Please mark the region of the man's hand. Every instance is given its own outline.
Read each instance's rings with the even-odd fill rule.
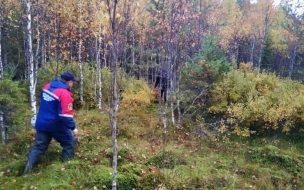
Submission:
[[[76,128],[72,131],[73,133],[73,135],[77,135],[78,133],[78,129]]]

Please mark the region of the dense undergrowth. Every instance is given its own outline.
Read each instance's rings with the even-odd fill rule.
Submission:
[[[126,190],[141,189],[145,190],[158,189],[238,189],[245,190],[254,189],[273,190],[304,189],[304,170],[303,141],[304,135],[301,131],[303,110],[302,84],[288,80],[282,80],[270,74],[264,73],[258,74],[254,71],[248,70],[234,70],[227,73],[211,67],[204,60],[196,64],[189,65],[190,73],[198,73],[205,74],[194,80],[190,78],[181,86],[188,87],[193,85],[192,94],[185,91],[181,94],[181,105],[187,108],[197,93],[206,92],[203,96],[198,96],[197,100],[193,106],[193,110],[200,110],[185,120],[180,128],[172,126],[168,123],[166,135],[163,133],[162,122],[159,122],[158,105],[151,102],[149,85],[143,81],[124,77],[121,86],[121,92],[122,98],[117,120],[118,132],[118,166],[117,189]],[[34,143],[35,130],[24,121],[29,121],[29,116],[18,114],[9,129],[10,139],[7,145],[0,147],[0,189],[6,190],[25,189],[90,189],[94,190],[111,189],[112,173],[112,130],[110,122],[111,115],[107,106],[110,96],[109,82],[110,72],[107,68],[103,68],[104,84],[103,96],[104,104],[101,112],[96,109],[94,89],[95,79],[90,68],[86,68],[83,73],[86,77],[84,92],[85,101],[81,103],[76,101],[75,119],[80,133],[77,137],[76,159],[66,162],[60,161],[61,146],[53,140],[46,154],[42,156],[30,174],[25,177],[21,176],[29,152]],[[9,110],[18,110],[21,105],[11,99],[10,90],[6,90],[0,101],[1,105],[5,105]],[[51,67],[40,71],[39,88],[55,75]],[[76,71],[77,65],[67,65],[71,68],[59,68],[63,70]],[[15,86],[21,88],[12,82],[8,82],[5,89],[11,89]],[[204,121],[220,121],[219,125],[207,125]],[[74,89],[75,99],[78,99],[77,84]],[[205,80],[202,84],[197,84],[201,78]],[[207,99],[209,103],[209,107],[205,104]],[[15,94],[20,91],[16,87]],[[254,135],[249,136],[254,129]]]
[[[125,190],[140,189],[253,189],[271,189],[280,190],[304,188],[304,159],[303,152],[304,144],[301,133],[293,135],[274,134],[273,132],[263,136],[257,136],[246,138],[232,136],[228,139],[217,138],[217,133],[205,127],[198,130],[199,126],[185,125],[179,129],[169,126],[168,131],[165,135],[156,114],[157,105],[153,104],[145,111],[132,111],[121,109],[118,115],[118,167],[117,188]],[[108,112],[92,110],[78,110],[75,116],[80,132],[77,138],[78,142],[75,159],[68,162],[61,162],[60,157],[61,148],[57,142],[53,141],[45,155],[40,158],[39,162],[33,169],[32,173],[25,177],[21,176],[28,153],[34,142],[34,130],[23,126],[17,129],[18,135],[5,146],[0,146],[1,161],[0,166],[0,189],[6,190],[25,189],[111,189],[112,171],[111,167],[112,149],[111,129]]]

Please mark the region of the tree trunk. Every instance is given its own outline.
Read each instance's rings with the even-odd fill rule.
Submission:
[[[40,40],[40,34],[39,27],[40,29],[39,25],[40,27],[39,20],[39,13],[38,4],[37,2],[36,9],[37,15],[36,19],[37,29],[36,28],[37,32],[37,42],[35,55],[34,76],[38,77],[36,76],[38,76],[38,72],[39,56]]]
[[[0,126],[2,130],[2,145],[5,145],[6,143],[7,131],[5,126],[4,125],[3,113],[4,112],[0,111]]]
[[[112,133],[113,151],[113,171],[112,186],[112,190],[116,190],[116,186],[117,170],[117,122],[118,102],[117,82],[117,60],[115,38],[117,37],[113,37],[112,56],[113,54],[112,73],[112,80],[113,90],[112,94],[113,96],[112,103],[113,101],[112,114]]]
[[[264,23],[264,27],[263,32],[261,37],[261,41],[259,53],[258,60],[258,72],[260,72],[260,69],[262,57],[263,48],[267,32],[269,24],[270,15],[269,14],[270,5],[268,5],[267,8],[267,12],[265,16]]]
[[[46,57],[46,34],[43,28],[44,33],[43,31],[42,49],[41,47],[42,51],[41,49],[42,52],[41,53],[41,63],[42,65],[46,65],[47,62]]]
[[[29,88],[30,92],[31,110],[31,115],[32,113],[31,121],[31,125],[34,126],[36,121],[36,112],[37,114],[36,107],[36,99],[35,95],[36,85],[37,79],[35,75],[35,70],[33,60],[32,41],[32,30],[31,25],[32,27],[31,18],[31,1],[29,0],[27,0],[26,3],[27,24],[27,57],[29,58],[27,58],[29,70],[28,75],[29,73]]]
[[[41,38],[41,65],[44,65],[42,66],[46,65],[46,37],[47,33],[45,29],[45,14],[43,13],[42,20],[40,26],[41,24],[41,30],[42,34],[40,40]],[[43,11],[44,13],[44,10],[42,10]]]
[[[292,57],[290,61],[290,64],[288,74],[288,78],[290,79],[291,78],[294,66],[297,52],[298,47],[298,43],[297,46],[296,44],[293,50]]]
[[[97,47],[96,54],[97,72],[97,76],[98,88],[97,95],[98,99],[97,101],[98,105],[98,109],[102,109],[102,79],[101,62],[100,54],[101,50],[101,21],[99,21],[99,28],[98,35],[96,41],[96,49]],[[101,6],[101,2],[99,5],[99,11]]]
[[[263,37],[261,41],[259,53],[258,60],[258,64],[257,66],[258,70],[258,74],[260,72],[260,68],[262,56],[263,49],[265,38],[265,32],[267,31],[264,31],[264,33]]]
[[[107,59],[107,53],[105,40],[104,40],[103,41],[103,56],[104,66],[107,67],[108,66]],[[104,39],[105,39],[105,35],[104,34]]]
[[[181,125],[181,117],[180,102],[180,88],[181,72],[181,68],[179,72],[178,71],[177,83],[176,98],[177,103],[176,107],[177,105],[178,117],[177,123],[176,125],[178,129]]]
[[[254,36],[251,43],[250,56],[250,61],[252,64],[253,66],[253,57],[255,45],[255,40],[256,40],[255,36]]]
[[[174,109],[174,103],[173,99],[174,91],[174,85],[175,85],[173,80],[174,76],[173,71],[174,73],[173,68],[173,64],[170,63],[170,62],[174,62],[171,60],[172,58],[171,54],[170,56],[171,56],[169,64],[171,65],[170,68],[170,73],[169,78],[170,84],[169,82],[170,86],[170,99],[171,115],[171,120],[173,127],[175,124]]]
[[[202,30],[201,28],[203,20],[202,17],[202,0],[200,0],[199,5],[199,11],[200,15],[199,13],[198,23],[199,27],[198,28],[198,46],[200,50],[202,48],[201,39],[202,34],[201,36]]]
[[[101,65],[100,52],[101,48],[100,37],[99,35],[96,40],[96,48],[97,48],[96,52],[96,56],[97,72],[97,88],[98,86],[97,95],[97,101],[98,109],[102,110],[102,82],[101,77],[102,79]]]
[[[131,50],[132,54],[132,63],[130,71],[130,76],[133,76],[133,74],[135,63],[135,28],[133,28],[132,31],[132,52]]]
[[[110,0],[106,0],[109,16],[110,14],[110,18],[112,33],[112,44],[111,48],[112,54],[112,85],[112,112],[111,116],[112,134],[113,151],[112,170],[112,190],[116,190],[117,188],[117,136],[117,116],[119,101],[119,97],[118,99],[119,94],[117,80],[117,60],[118,62],[117,53],[117,45],[116,24],[116,14],[117,0],[111,1],[110,3]]]
[[[3,75],[4,69],[2,61],[2,50],[1,52],[2,48],[2,10],[0,7],[0,80],[2,79]]]
[[[139,48],[138,52],[139,56],[138,65],[139,67],[137,69],[139,74],[139,78],[143,77],[142,76],[142,70],[143,70],[141,66],[142,66],[142,35],[140,35],[139,40]]]
[[[80,101],[83,102],[83,74],[82,63],[81,59],[82,59],[81,55],[82,51],[82,33],[81,24],[80,24],[79,33],[79,39],[78,56],[78,61],[80,76],[80,91],[79,93]],[[79,18],[79,22],[81,23],[82,21],[82,16],[81,18],[82,10],[82,0],[79,0],[79,6],[78,4],[79,8],[79,14],[80,14]]]

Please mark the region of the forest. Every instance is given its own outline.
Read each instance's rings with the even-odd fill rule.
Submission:
[[[304,4],[302,0],[133,0],[0,0],[0,125],[1,129],[0,164],[0,175],[1,189],[162,189],[304,189],[304,184],[304,132],[304,72]],[[76,158],[67,162],[60,161],[61,146],[53,140],[47,150],[27,177],[21,177],[28,154],[35,142],[35,125],[39,106],[41,89],[47,83],[59,77],[64,71],[71,71],[80,80],[72,87],[74,116],[78,128]],[[163,69],[167,71],[166,80],[168,84],[165,102],[155,82]]]

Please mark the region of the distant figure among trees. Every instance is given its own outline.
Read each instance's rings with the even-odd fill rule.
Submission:
[[[161,92],[161,100],[164,96],[164,102],[166,102],[167,98],[166,93],[167,95],[167,85],[168,87],[167,83],[168,71],[164,69],[161,69],[159,72],[158,77],[157,75],[156,81],[154,87],[155,88],[157,88],[159,85],[159,89]]]

